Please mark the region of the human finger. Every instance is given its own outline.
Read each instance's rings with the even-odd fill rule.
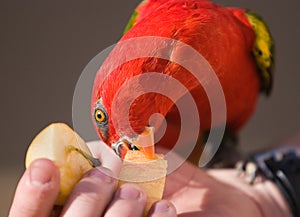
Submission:
[[[61,216],[68,217],[66,216],[79,217],[86,216],[90,217],[97,216],[101,216],[112,197],[115,188],[116,180],[112,176],[112,172],[104,167],[98,167],[100,168],[95,168],[86,173],[83,178],[79,181],[73,190],[67,202],[62,211]]]
[[[131,184],[123,184],[118,190],[116,193],[114,198],[107,210],[107,211],[104,216],[107,217],[124,216],[137,217],[141,217],[143,214],[147,199],[146,192],[137,185]]]
[[[151,208],[149,212],[149,217],[175,217],[177,216],[176,211],[176,209],[174,205],[170,202],[166,200],[163,200],[156,202]]]
[[[98,158],[100,161],[102,166],[108,168],[112,171],[113,171],[114,177],[117,178],[120,172],[122,166],[122,162],[121,158],[116,155],[116,153],[103,142],[99,140],[97,141],[92,141],[87,143],[88,146],[94,157]]]
[[[14,199],[10,210],[9,217],[17,217],[21,216],[26,217],[39,217],[48,216],[51,212],[54,203],[59,191],[59,172],[58,168],[54,165],[52,161],[45,159],[40,159],[33,161],[22,177],[17,187]]]

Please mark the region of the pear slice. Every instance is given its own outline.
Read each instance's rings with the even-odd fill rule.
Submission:
[[[70,127],[63,123],[53,123],[44,129],[34,138],[27,151],[26,158],[26,169],[30,164],[30,163],[36,159],[41,158],[46,158],[52,160],[59,169],[60,173],[60,191],[57,199],[55,203],[57,205],[64,205],[69,195],[76,184],[88,170],[92,169],[97,159],[92,158],[89,149],[81,137],[73,131]]]

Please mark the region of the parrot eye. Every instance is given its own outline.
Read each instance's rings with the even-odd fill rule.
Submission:
[[[102,123],[106,121],[106,116],[102,110],[98,109],[95,111],[95,120],[100,123]]]
[[[102,135],[102,139],[106,140],[108,138],[109,128],[109,116],[105,108],[102,104],[102,99],[100,98],[96,104],[94,110],[94,111],[92,114],[94,121],[98,129],[97,132],[101,134]]]

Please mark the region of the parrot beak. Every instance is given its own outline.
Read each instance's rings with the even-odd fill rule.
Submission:
[[[112,147],[113,149],[120,158],[124,159],[127,153],[127,151],[132,150],[140,151],[139,150],[141,149],[135,145],[131,142],[130,141],[130,140],[126,138],[127,139],[121,139],[112,145]]]
[[[120,158],[124,159],[126,155],[127,151],[131,150],[132,151],[140,151],[149,159],[153,159],[155,158],[154,139],[153,132],[153,128],[149,127],[147,127],[143,133],[139,135],[136,139],[124,138],[121,139],[117,142],[112,145],[113,148],[116,153]]]

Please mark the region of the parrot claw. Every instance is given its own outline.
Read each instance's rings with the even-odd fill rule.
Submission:
[[[248,184],[254,184],[255,180],[257,175],[258,169],[257,165],[253,162],[249,161],[250,162],[244,162],[240,161],[236,163],[237,176],[239,177],[243,177]]]

